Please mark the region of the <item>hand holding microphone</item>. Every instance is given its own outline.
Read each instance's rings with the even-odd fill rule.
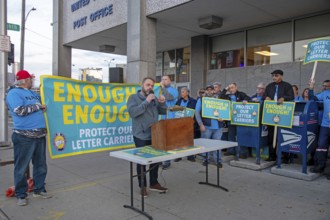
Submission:
[[[156,95],[155,97],[154,92],[155,91],[151,90],[148,95],[146,99],[148,101],[146,102],[152,103],[150,102],[154,103],[155,101]]]

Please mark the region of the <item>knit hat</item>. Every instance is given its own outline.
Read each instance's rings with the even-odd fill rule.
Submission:
[[[30,73],[25,70],[21,70],[17,72],[16,75],[16,80],[21,80],[29,78],[34,78],[34,76],[30,74]]]

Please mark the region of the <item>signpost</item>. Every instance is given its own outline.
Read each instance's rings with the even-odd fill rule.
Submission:
[[[20,29],[20,26],[16,24],[8,23],[7,24],[7,30],[18,31],[19,33]]]
[[[0,51],[6,52],[10,52],[11,51],[10,42],[10,37],[5,35],[0,35]]]

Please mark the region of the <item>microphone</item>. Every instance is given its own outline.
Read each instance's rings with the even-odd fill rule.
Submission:
[[[154,91],[152,90],[151,89],[148,95],[150,94],[154,94]],[[154,99],[150,102],[154,105],[156,104]]]

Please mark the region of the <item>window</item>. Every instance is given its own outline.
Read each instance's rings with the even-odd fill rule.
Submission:
[[[291,62],[292,58],[291,41],[291,22],[288,22],[280,24],[249,30],[247,33],[247,66],[261,65],[281,63],[287,62]]]
[[[329,26],[330,20],[330,13],[327,13],[327,14],[301,19],[295,21],[295,61],[303,61],[306,53],[307,44],[311,41],[318,38],[325,37],[330,37],[330,30]]]
[[[212,39],[212,51],[211,58],[210,69],[218,69],[227,68],[240,67],[244,66],[244,32],[238,32],[240,33],[236,33],[219,36]]]
[[[156,81],[159,82],[160,82],[162,74],[163,66],[163,54],[164,53],[160,52],[156,54]]]
[[[167,75],[170,76],[172,82],[173,80],[174,82],[174,78],[176,71],[176,63],[175,50],[172,50],[164,52],[164,64],[163,75]]]
[[[177,63],[176,70],[176,81],[177,83],[188,82],[190,81],[190,48],[183,48],[181,49],[177,49],[176,52],[176,65]]]

